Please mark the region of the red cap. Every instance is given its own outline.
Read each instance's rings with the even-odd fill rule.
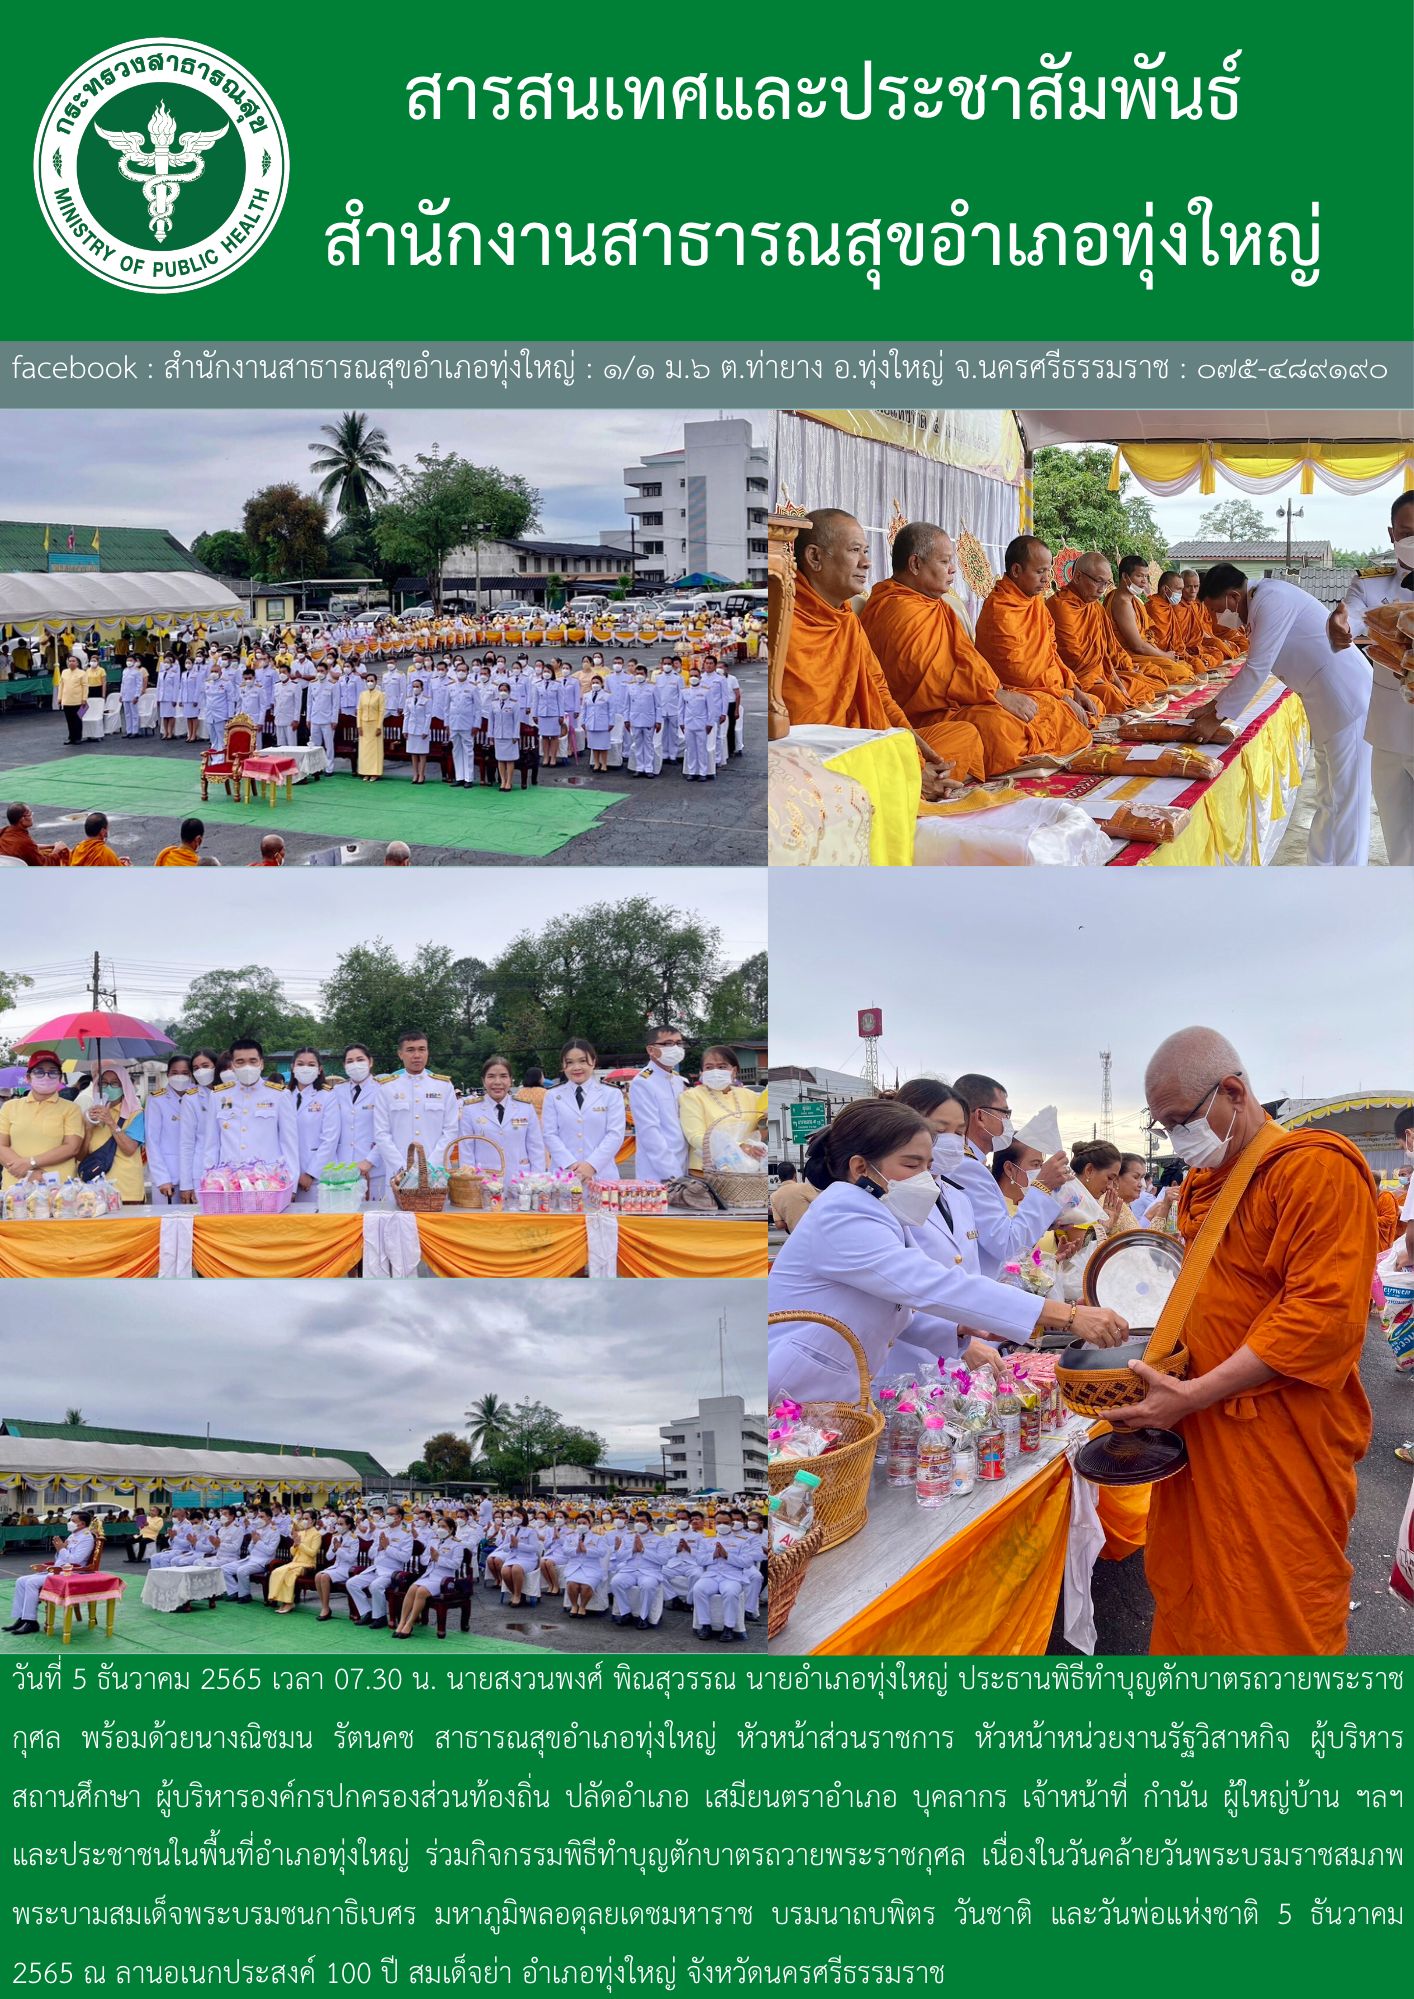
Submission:
[[[62,1071],[62,1063],[57,1053],[51,1050],[40,1049],[31,1052],[27,1060],[26,1071],[27,1076],[38,1064],[46,1061],[51,1062]]]

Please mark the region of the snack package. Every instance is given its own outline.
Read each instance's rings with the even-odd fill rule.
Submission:
[[[1224,723],[1200,732],[1193,722],[1177,717],[1134,722],[1122,721],[1116,733],[1120,743],[1206,743],[1228,746],[1236,739],[1233,731]]]
[[[1194,748],[1176,745],[1161,749],[1159,756],[1131,760],[1123,743],[1095,744],[1070,758],[1066,767],[1072,772],[1107,776],[1120,775],[1185,778],[1191,780],[1215,778],[1220,770],[1219,761]]]
[[[1150,844],[1166,844],[1176,840],[1186,827],[1191,816],[1187,808],[1118,804],[1111,809],[1108,816],[1097,821],[1098,825],[1113,838]]]

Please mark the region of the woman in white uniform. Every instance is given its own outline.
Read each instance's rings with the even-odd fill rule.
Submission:
[[[345,1584],[360,1558],[360,1541],[354,1516],[346,1513],[340,1516],[326,1548],[327,1564],[316,1572],[314,1580],[320,1603],[319,1621],[326,1621],[332,1616],[331,1591],[335,1583]]]
[[[380,1202],[386,1193],[386,1175],[374,1138],[375,1103],[383,1087],[373,1078],[371,1053],[364,1044],[351,1044],[342,1052],[346,1083],[332,1092],[332,1111],[336,1125],[331,1157],[339,1161],[356,1161],[365,1181],[365,1195],[369,1201]]]
[[[891,1371],[889,1351],[919,1313],[1026,1342],[1037,1327],[1055,1326],[1102,1347],[1120,1344],[1128,1327],[1115,1313],[1099,1308],[1061,1305],[968,1273],[964,1266],[943,1264],[918,1245],[919,1233],[930,1223],[939,1193],[930,1171],[934,1139],[922,1115],[891,1098],[855,1100],[810,1141],[804,1177],[822,1190],[780,1250],[768,1279],[769,1310],[821,1313],[843,1321],[862,1344],[870,1378]],[[854,1356],[831,1330],[797,1321],[768,1327],[768,1393],[772,1404],[780,1399],[856,1401],[860,1390]]]
[[[499,1172],[502,1165],[491,1145],[498,1147],[504,1156],[504,1171],[507,1179],[529,1172],[543,1172],[546,1167],[546,1149],[539,1118],[533,1105],[515,1100],[510,1065],[504,1056],[492,1055],[483,1067],[483,1095],[462,1104],[458,1127],[460,1165]]]
[[[602,1587],[605,1569],[605,1557],[598,1537],[590,1528],[587,1516],[582,1516],[569,1537],[569,1545],[560,1570],[568,1600],[570,1617],[584,1617],[595,1592]]]
[[[618,1180],[617,1154],[625,1137],[625,1106],[622,1094],[610,1086],[592,1080],[598,1054],[591,1043],[575,1038],[562,1049],[561,1066],[567,1081],[546,1093],[542,1118],[545,1145],[551,1166],[566,1170],[578,1168],[584,1177],[599,1180]]]
[[[392,1635],[397,1638],[409,1638],[425,1606],[442,1594],[460,1569],[463,1551],[448,1527],[434,1523],[430,1515],[421,1515],[414,1519],[414,1536],[422,1543],[424,1567],[421,1575],[411,1583],[404,1597],[399,1622]]]
[[[200,1113],[191,1098],[195,1090],[190,1059],[177,1053],[167,1060],[165,1089],[148,1093],[143,1129],[152,1194],[170,1203],[191,1192],[190,1170],[191,1158],[186,1134],[195,1127]]]
[[[190,1112],[182,1133],[180,1197],[183,1202],[195,1202],[202,1175],[211,1119],[214,1115],[216,1100],[215,1093],[223,1066],[229,1067],[229,1057],[223,1058],[209,1048],[197,1048],[191,1057],[191,1070],[196,1087],[191,1095]]]
[[[510,1608],[520,1607],[528,1583],[536,1582],[537,1597],[540,1548],[540,1537],[524,1508],[516,1511],[503,1543],[500,1576],[501,1586],[510,1592]]]

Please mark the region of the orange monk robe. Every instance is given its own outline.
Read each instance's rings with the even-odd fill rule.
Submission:
[[[1225,646],[1208,627],[1197,601],[1184,601],[1166,608],[1170,609],[1177,645],[1191,657],[1201,660],[1206,671],[1220,667],[1228,656]]]
[[[1246,1344],[1276,1375],[1257,1389],[1189,1415],[1180,1426],[1190,1459],[1186,1472],[1152,1489],[1145,1566],[1156,1604],[1150,1651],[1163,1655],[1338,1655],[1345,1651],[1351,1566],[1345,1550],[1356,1502],[1356,1465],[1371,1441],[1371,1412],[1359,1376],[1376,1242],[1375,1181],[1356,1146],[1336,1134],[1300,1130],[1284,1135],[1262,1162],[1216,1250],[1185,1324],[1190,1376],[1202,1376]],[[1176,1208],[1179,1234],[1190,1243],[1223,1183],[1223,1171],[1190,1171]]]
[[[112,848],[102,838],[85,838],[73,848],[70,865],[74,867],[117,867],[123,864]]]
[[[184,845],[173,845],[163,848],[155,858],[153,865],[157,867],[192,867],[199,866],[199,857],[193,849]]]
[[[1212,654],[1185,638],[1180,613],[1183,606],[1171,604],[1161,596],[1155,595],[1142,607],[1145,614],[1143,629],[1150,642],[1177,655],[1198,672],[1203,672],[1214,662]],[[1146,660],[1145,664],[1157,664]]]
[[[1149,663],[1133,659],[1121,644],[1103,605],[1098,599],[1086,602],[1067,585],[1046,600],[1055,627],[1057,646],[1063,661],[1075,674],[1082,688],[1113,714],[1153,700],[1163,692],[1167,683],[1157,676],[1150,678],[1142,668]]]
[[[874,587],[859,616],[865,634],[893,693],[915,728],[939,754],[952,760],[959,775],[987,777],[1012,769],[1044,747],[1033,729],[1002,708],[995,699],[1000,683],[953,608],[891,578]],[[964,738],[970,734],[979,738],[985,768],[966,768]]]
[[[793,620],[784,664],[782,696],[793,725],[814,724],[868,730],[906,729],[912,732],[912,724],[895,699],[858,616],[850,609],[836,609],[802,579],[797,584]],[[958,739],[967,768],[958,775],[980,775],[983,767],[982,743],[974,729]],[[944,752],[956,761],[958,752]]]
[[[1091,732],[1061,698],[1076,691],[1077,681],[1057,650],[1055,629],[1042,597],[1027,597],[1007,576],[1001,577],[983,604],[977,621],[976,645],[1003,684],[1035,698],[1039,709],[1030,726],[1045,750],[1063,755],[1089,745]]]
[[[1170,686],[1190,681],[1195,677],[1192,668],[1181,660],[1161,660],[1148,655],[1128,655],[1138,669],[1154,676],[1160,676]],[[1127,592],[1130,596],[1140,636],[1153,645],[1159,645],[1149,613],[1149,606]],[[1103,600],[1117,641],[1128,652],[1123,636],[1113,618],[1113,604],[1119,593],[1118,586]]]
[[[1236,629],[1219,624],[1212,603],[1201,600],[1195,600],[1201,622],[1206,636],[1216,640],[1222,648],[1225,657],[1238,658],[1246,648],[1245,638]]]
[[[1389,1249],[1401,1232],[1400,1210],[1401,1206],[1399,1199],[1391,1192],[1381,1190],[1377,1197],[1377,1248],[1380,1255]]]

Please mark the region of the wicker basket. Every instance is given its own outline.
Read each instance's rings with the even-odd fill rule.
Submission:
[[[459,1210],[485,1210],[490,1204],[483,1181],[471,1168],[462,1168],[459,1164],[460,1139],[447,1150],[446,1162],[450,1170],[448,1185],[450,1205]],[[479,1132],[470,1142],[474,1160],[476,1145],[488,1145],[497,1154],[503,1181],[506,1173],[506,1154],[495,1140]]]
[[[817,1518],[806,1536],[783,1550],[768,1554],[768,1640],[777,1637],[785,1628],[811,1558],[824,1546],[824,1528]]]
[[[841,1440],[830,1452],[811,1459],[781,1459],[767,1465],[770,1491],[779,1491],[790,1484],[798,1470],[810,1471],[821,1479],[814,1500],[816,1525],[823,1529],[822,1548],[834,1547],[851,1537],[863,1527],[868,1517],[868,1493],[878,1441],[884,1428],[884,1417],[871,1401],[868,1362],[862,1346],[847,1325],[822,1313],[792,1311],[769,1314],[768,1325],[790,1322],[821,1324],[838,1333],[854,1353],[859,1372],[860,1398],[857,1404],[828,1401],[804,1403],[805,1414],[840,1432]]]
[[[738,1171],[716,1171],[710,1163],[717,1127],[708,1127],[704,1132],[702,1143],[703,1179],[727,1209],[740,1208],[760,1209],[766,1205],[769,1193],[769,1182],[766,1172],[755,1174]]]
[[[425,1151],[420,1142],[414,1141],[408,1146],[405,1170],[393,1176],[390,1183],[396,1206],[402,1211],[416,1213],[439,1213],[445,1209],[448,1198],[447,1186],[431,1187],[424,1185],[415,1190],[405,1191],[401,1184],[408,1170],[416,1159],[420,1178],[425,1184],[428,1168]]]
[[[1101,1418],[1125,1405],[1142,1399],[1148,1392],[1144,1384],[1127,1366],[1084,1370],[1067,1369],[1059,1358],[1056,1367],[1056,1378],[1063,1401],[1072,1412],[1083,1417]],[[1160,1358],[1146,1352],[1142,1357],[1147,1365],[1165,1375],[1181,1376],[1186,1372],[1188,1355],[1186,1347],[1179,1345]]]

